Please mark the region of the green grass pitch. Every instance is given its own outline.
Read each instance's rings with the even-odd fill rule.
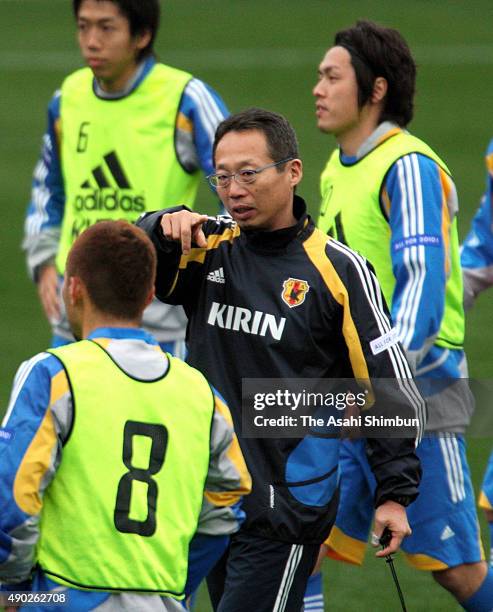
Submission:
[[[306,175],[299,190],[315,214],[318,201],[318,176],[335,142],[317,132],[311,90],[315,82],[317,65],[337,30],[361,18],[369,18],[400,29],[414,51],[419,67],[415,119],[410,128],[435,148],[454,172],[461,204],[460,233],[463,237],[484,188],[483,152],[492,133],[491,127],[493,52],[491,33],[492,2],[481,0],[466,3],[459,0],[421,0],[411,3],[400,0],[347,0],[343,3],[329,0],[207,0],[166,0],[157,48],[161,60],[189,70],[218,89],[233,112],[254,104],[284,113],[297,128]],[[66,73],[80,66],[69,0],[0,0],[0,69],[2,83],[0,155],[0,179],[2,202],[0,289],[1,301],[0,334],[3,352],[0,370],[0,417],[5,411],[13,375],[20,362],[47,346],[50,335],[33,286],[27,277],[20,245],[25,207],[29,197],[31,173],[39,151],[48,100]],[[329,610],[366,612],[398,610],[399,605],[387,566],[368,557],[363,569],[327,561],[324,572]],[[467,321],[467,345],[471,375],[485,379],[493,373],[491,310],[493,292],[481,298]],[[400,558],[397,569],[410,610],[428,612],[460,609],[445,592],[435,585],[428,574],[411,571]],[[491,440],[469,439],[469,455],[476,488],[479,483]],[[212,212],[213,201],[204,185],[200,193],[197,208]],[[197,603],[199,612],[210,610],[203,590]]]

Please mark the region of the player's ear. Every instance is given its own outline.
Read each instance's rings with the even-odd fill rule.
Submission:
[[[146,31],[136,34],[135,37],[136,47],[139,51],[143,49],[148,45],[151,40],[152,36],[152,34],[150,30],[144,30]]]
[[[374,82],[373,87],[371,98],[371,102],[376,104],[382,101],[385,97],[387,93],[388,89],[388,84],[387,80],[383,77],[377,77]]]
[[[67,295],[71,305],[79,303],[83,295],[84,290],[84,286],[81,279],[76,276],[69,276],[71,277],[66,277],[64,282],[67,284],[66,295]]]
[[[151,303],[154,298],[155,294],[155,290],[153,286],[150,290],[146,299],[145,305],[146,307]]]

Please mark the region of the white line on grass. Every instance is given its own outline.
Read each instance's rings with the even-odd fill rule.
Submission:
[[[255,68],[279,68],[288,69],[292,67],[312,66],[314,71],[325,50],[324,48],[288,48],[263,48],[223,49],[171,50],[164,51],[159,55],[162,61],[174,65],[192,67],[194,71],[205,69],[233,70]],[[48,71],[70,70],[82,65],[78,51],[50,51],[18,50],[18,51],[0,51],[0,70],[10,72],[19,72],[35,70]],[[418,65],[493,65],[493,45],[488,44],[480,45],[439,45],[417,46],[412,50]]]

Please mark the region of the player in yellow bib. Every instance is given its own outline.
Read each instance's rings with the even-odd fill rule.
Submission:
[[[318,128],[335,136],[338,147],[331,155],[321,177],[322,199],[318,227],[360,253],[372,263],[393,317],[394,333],[402,345],[427,401],[427,422],[425,436],[417,450],[424,469],[419,498],[406,509],[413,534],[403,541],[402,548],[414,568],[430,571],[437,582],[455,596],[464,609],[479,612],[493,608],[493,574],[485,565],[463,435],[469,422],[472,409],[467,381],[467,365],[463,349],[464,321],[456,215],[458,207],[456,189],[447,166],[428,145],[405,130],[412,118],[416,67],[409,48],[399,32],[364,21],[337,33],[333,44],[319,65],[319,80],[314,89]],[[341,452],[341,497],[335,526],[326,543],[332,557],[356,564],[362,564],[373,512],[374,483],[361,441],[344,442]]]
[[[161,350],[154,338],[140,327],[143,310],[153,297],[157,255],[143,231],[124,221],[108,221],[93,225],[77,239],[68,256],[63,294],[72,331],[80,341],[42,353],[22,365],[16,377],[11,402],[0,431],[0,579],[6,588],[15,591],[28,587],[33,572],[33,590],[65,593],[67,609],[88,610],[180,610],[179,600],[187,593],[188,558],[193,559],[196,539],[212,531],[226,536],[237,530],[241,519],[240,497],[249,492],[251,482],[232,426],[231,415],[223,400],[201,373]],[[203,504],[204,492],[209,505]]]
[[[35,168],[31,201],[26,218],[24,243],[29,271],[36,283],[44,310],[53,327],[53,347],[73,341],[59,295],[68,250],[75,239],[85,228],[102,219],[125,219],[134,222],[143,212],[170,205],[184,204],[193,207],[201,170],[206,176],[212,172],[211,147],[216,127],[227,113],[224,103],[210,87],[187,72],[163,64],[155,60],[153,46],[159,23],[159,0],[73,0],[74,13],[77,20],[79,46],[87,67],[70,74],[51,100],[48,111],[48,127],[44,136],[42,154]],[[145,311],[144,327],[153,333],[165,350],[183,357],[186,318],[182,309],[153,302]]]

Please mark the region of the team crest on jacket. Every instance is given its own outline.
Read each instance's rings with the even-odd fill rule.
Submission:
[[[293,278],[289,278],[283,282],[282,300],[291,308],[301,305],[304,301],[310,287],[307,281]]]

